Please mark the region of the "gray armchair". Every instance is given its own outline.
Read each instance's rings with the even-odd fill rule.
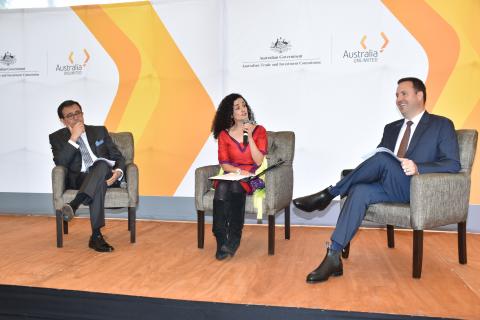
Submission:
[[[285,160],[285,163],[279,167],[266,172],[265,176],[266,192],[266,196],[263,202],[263,214],[268,216],[268,255],[274,255],[275,233],[275,214],[282,210],[285,210],[285,239],[290,239],[290,203],[292,199],[293,185],[293,171],[292,164],[294,156],[295,142],[295,136],[293,132],[271,132],[267,132],[268,140],[268,150],[267,159],[269,166],[280,160]],[[195,174],[195,203],[197,211],[198,244],[198,248],[204,248],[205,224],[205,211],[212,212],[214,191],[212,189],[212,181],[207,178],[218,174],[220,168],[219,164],[201,167],[196,169]],[[251,196],[247,196],[245,211],[246,214],[256,214]]]
[[[123,155],[125,159],[126,170],[125,174],[126,184],[122,184],[122,187],[114,188],[108,188],[105,199],[105,208],[119,208],[128,207],[128,229],[130,232],[130,240],[133,244],[136,240],[136,208],[138,204],[138,167],[133,163],[134,153],[134,144],[133,135],[129,132],[123,132],[121,133],[109,133],[113,141]],[[68,235],[68,222],[63,221],[62,212],[61,210],[64,204],[73,200],[78,190],[65,189],[65,177],[68,170],[62,166],[55,166],[52,171],[53,205],[56,212],[56,221],[57,247],[63,247],[63,233]],[[88,208],[83,205],[79,208]]]
[[[411,198],[409,204],[393,203],[381,203],[370,205],[367,210],[364,220],[387,225],[387,242],[389,248],[394,248],[394,226],[413,229],[413,278],[421,278],[423,251],[423,230],[451,224],[458,224],[458,244],[459,264],[467,264],[466,231],[466,223],[469,205],[471,172],[476,151],[478,132],[474,130],[456,130],[460,153],[461,169],[459,173],[441,173],[423,174],[412,177],[411,182]],[[350,244],[344,249],[342,256],[346,259],[349,254]]]

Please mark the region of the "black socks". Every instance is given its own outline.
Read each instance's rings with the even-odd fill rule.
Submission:
[[[93,229],[92,232],[92,238],[94,239],[100,236],[101,236],[100,228],[96,229]]]
[[[88,205],[90,204],[92,200],[87,194],[83,193],[77,193],[76,197],[70,202],[70,205],[75,212],[81,204]]]

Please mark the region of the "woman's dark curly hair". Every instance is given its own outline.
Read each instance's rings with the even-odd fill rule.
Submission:
[[[241,98],[245,101],[248,113],[248,118],[254,122],[254,115],[247,101],[241,95],[236,93],[233,93],[226,96],[220,103],[212,123],[211,132],[216,140],[222,130],[228,129],[234,125],[233,114],[233,104],[236,99]]]

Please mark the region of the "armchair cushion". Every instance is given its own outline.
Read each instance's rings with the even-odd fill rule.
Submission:
[[[387,224],[394,225],[407,228],[410,228],[410,208],[408,204],[392,203],[377,203],[369,206],[364,219],[370,221],[377,223],[386,225]]]

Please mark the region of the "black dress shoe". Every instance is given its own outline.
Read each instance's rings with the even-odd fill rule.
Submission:
[[[90,238],[89,243],[89,247],[99,252],[111,252],[115,249],[105,241],[102,235],[100,235],[93,237],[92,235]]]
[[[306,281],[309,283],[313,283],[325,281],[331,276],[339,276],[343,275],[343,265],[340,257],[341,253],[340,251],[333,251],[328,247],[327,253],[324,259],[321,263],[319,267],[307,275]]]
[[[303,197],[297,198],[293,200],[293,204],[298,208],[302,210],[302,211],[311,212],[315,210],[323,210],[330,204],[334,197],[329,193],[329,187],[317,193]]]
[[[72,220],[74,216],[77,209],[76,207],[71,205],[70,203],[65,203],[67,204],[64,204],[61,210],[62,211],[63,219],[64,221],[68,222]]]

